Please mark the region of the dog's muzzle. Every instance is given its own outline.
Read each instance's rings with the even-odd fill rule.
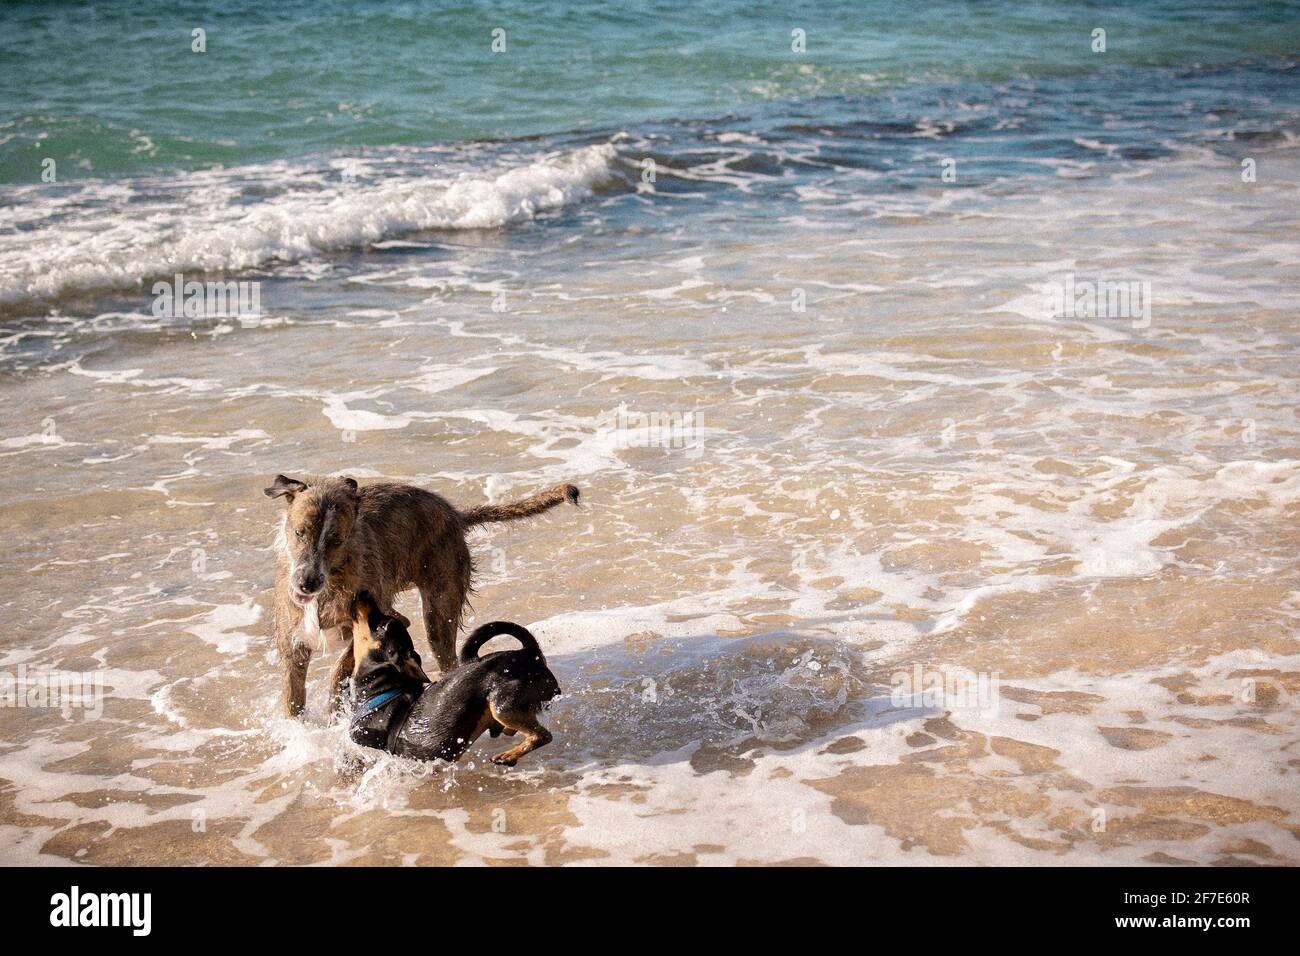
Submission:
[[[295,574],[290,578],[290,590],[291,598],[300,606],[306,606],[318,595],[325,585],[325,576],[317,571],[309,571]]]

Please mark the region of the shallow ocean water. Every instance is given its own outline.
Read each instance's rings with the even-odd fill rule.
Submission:
[[[1229,25],[1146,15],[1111,34],[1113,61],[1051,55],[1065,37],[1085,48],[1091,23],[998,20],[1010,49],[935,35],[943,16],[874,34],[836,20],[846,40],[820,61],[791,60],[787,26],[751,61],[714,49],[754,50],[764,12],[732,13],[729,38],[669,18],[650,52],[636,18],[607,22],[609,61],[558,56],[584,47],[543,10],[532,56],[495,82],[540,97],[593,78],[590,104],[532,105],[528,130],[474,100],[491,87],[425,62],[459,105],[433,130],[374,116],[413,117],[417,96],[398,80],[368,82],[372,117],[333,139],[293,134],[271,86],[264,117],[232,126],[227,153],[179,145],[203,123],[150,112],[199,95],[155,89],[107,107],[89,78],[40,110],[96,112],[104,130],[64,149],[104,160],[54,185],[26,171],[23,135],[52,124],[9,105],[0,232],[0,450],[9,636],[0,642],[0,673],[100,675],[103,713],[12,707],[0,722],[0,861],[112,863],[1295,863],[1299,860],[1300,423],[1296,423],[1297,187],[1294,17]],[[260,490],[279,471],[408,479],[468,505],[570,480],[582,486],[584,507],[475,533],[475,619],[514,618],[535,629],[565,692],[546,718],[557,740],[510,771],[490,765],[487,739],[453,769],[361,753],[323,713],[324,658],[314,661],[306,721],[279,718],[268,601],[278,509]],[[258,316],[157,316],[152,283],[175,276],[259,282]],[[1048,290],[1094,280],[1133,293],[1121,314],[1052,314]],[[655,76],[634,105],[619,100],[621,68],[664,51],[708,67]],[[900,676],[957,680],[956,693],[899,699]],[[157,151],[114,150],[119,127],[144,130]],[[130,43],[189,29],[156,13]],[[360,56],[377,13],[335,55]]]

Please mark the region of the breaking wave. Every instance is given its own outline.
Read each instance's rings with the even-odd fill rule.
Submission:
[[[363,162],[335,160],[325,166],[307,167],[286,163],[189,173],[162,180],[91,181],[61,188],[23,187],[15,191],[0,218],[0,303],[47,300],[79,291],[131,288],[150,278],[180,272],[222,272],[258,268],[274,262],[295,262],[326,252],[364,247],[387,239],[428,230],[488,229],[518,223],[583,200],[610,174],[616,150],[604,143],[546,154],[528,161],[521,157],[456,171],[452,162],[414,163],[401,154]]]

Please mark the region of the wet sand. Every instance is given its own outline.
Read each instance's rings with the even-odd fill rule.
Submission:
[[[1149,166],[1126,180],[1063,179],[1021,196],[923,196],[928,212],[857,221],[811,207],[797,220],[667,228],[648,237],[592,230],[587,254],[506,231],[420,238],[280,273],[265,282],[260,323],[160,321],[126,310],[19,329],[10,368],[2,379],[6,618],[0,668],[101,673],[107,689],[99,719],[42,708],[7,709],[0,724],[0,862],[117,863],[1170,864],[1300,863],[1300,655],[1295,641],[1300,572],[1300,434],[1296,412],[1296,158],[1279,149],[1270,176],[1249,187],[1209,160]],[[565,692],[547,718],[557,740],[510,771],[490,765],[486,737],[456,768],[421,766],[356,750],[323,714],[326,659],[313,662],[307,719],[280,718],[268,613],[277,507],[259,492],[277,471],[408,479],[468,506],[571,479],[583,487],[584,507],[476,534],[475,620],[516,619],[536,630]],[[1041,288],[1069,273],[1151,281],[1150,325],[1124,317],[1044,317]],[[897,698],[898,677],[981,675],[996,695],[973,702]]]

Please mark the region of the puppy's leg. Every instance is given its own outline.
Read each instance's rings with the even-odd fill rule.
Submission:
[[[492,762],[511,767],[523,756],[551,742],[553,737],[549,730],[540,724],[534,711],[522,708],[512,709],[510,705],[500,707],[494,702],[490,702],[491,716],[504,727],[507,733],[522,732],[525,738],[517,745],[492,757]]]
[[[330,682],[331,694],[329,706],[331,714],[335,713],[342,707],[344,700],[344,684],[351,677],[355,664],[352,637],[352,629],[344,626],[341,630],[345,643],[342,651],[334,663],[331,671]]]

